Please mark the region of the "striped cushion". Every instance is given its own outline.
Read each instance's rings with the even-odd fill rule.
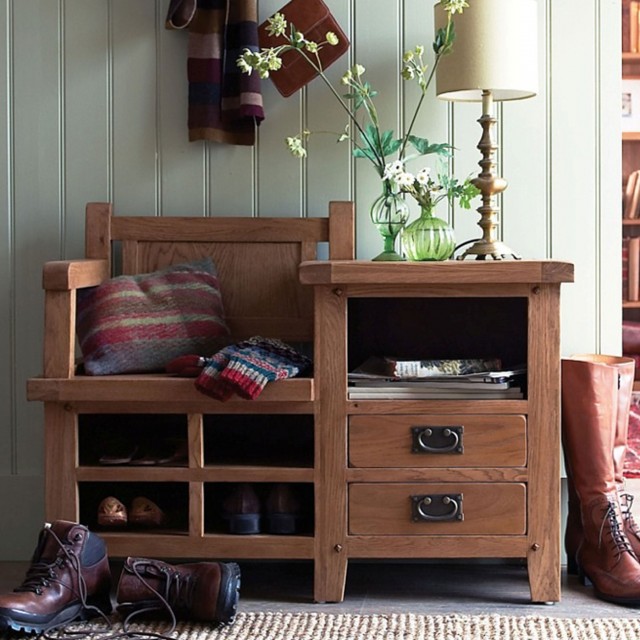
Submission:
[[[220,348],[221,338],[230,334],[226,323],[216,270],[212,261],[209,259],[194,263],[177,265],[153,273],[130,276],[118,276],[96,287],[79,291],[77,303],[77,331],[86,374],[93,375],[162,371],[166,363],[179,356],[193,354],[209,356]]]

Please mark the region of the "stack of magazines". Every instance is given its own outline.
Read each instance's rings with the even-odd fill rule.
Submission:
[[[353,400],[376,399],[519,399],[524,398],[523,387],[526,376],[526,367],[520,367],[504,370],[499,359],[400,360],[393,358],[370,358],[348,375],[348,398]]]

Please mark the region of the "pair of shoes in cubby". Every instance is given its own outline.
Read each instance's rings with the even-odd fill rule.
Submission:
[[[143,446],[124,439],[117,438],[104,444],[104,451],[99,458],[100,465],[126,465],[141,466],[164,465],[184,465],[187,461],[188,447],[185,439],[166,439]]]
[[[287,483],[276,483],[270,487],[263,505],[252,484],[248,483],[239,483],[223,502],[223,518],[226,520],[230,534],[253,534],[264,533],[288,535],[296,533],[299,527],[301,505],[292,485]]]
[[[120,528],[128,526],[150,528],[160,528],[168,521],[165,512],[155,503],[146,497],[140,496],[133,499],[129,509],[118,499],[112,496],[107,496],[100,502],[97,512],[97,522],[100,527],[109,528]]]

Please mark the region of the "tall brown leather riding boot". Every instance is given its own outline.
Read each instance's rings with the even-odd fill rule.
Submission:
[[[59,626],[77,619],[88,619],[102,613],[107,614],[111,612],[110,596],[111,578],[105,545],[102,539],[81,524],[59,520],[45,527],[40,534],[38,543],[23,583],[11,593],[0,594],[0,630],[10,629],[28,632],[40,632],[52,627]]]
[[[562,360],[562,437],[567,469],[579,500],[582,525],[582,541],[577,551],[577,560],[582,580],[589,579],[593,584],[596,595],[601,599],[625,605],[640,605],[640,565],[624,531],[615,478],[613,456],[618,400],[618,368],[604,362],[595,362],[592,357],[584,360],[577,359]]]
[[[233,622],[236,614],[240,583],[240,569],[236,563],[206,562],[171,565],[159,560],[129,557],[124,564],[117,589],[118,611],[130,619],[135,615],[156,614],[163,611],[172,617],[194,621],[211,622],[226,624]]]
[[[621,363],[617,364],[619,375],[618,405],[613,455],[614,461],[614,471],[625,532],[636,556],[640,559],[640,528],[634,519],[631,510],[633,496],[626,491],[624,472],[624,464],[627,451],[628,441],[629,416],[635,373],[635,361],[630,358],[616,358]]]
[[[624,530],[635,554],[640,558],[640,530],[631,513],[632,496],[625,491],[624,460],[626,455],[630,405],[634,379],[635,365],[631,358],[591,354],[581,354],[572,357],[573,360],[580,360],[603,364],[617,368],[619,376],[615,417],[615,429],[613,455],[615,482],[617,486],[619,502],[623,518]],[[582,525],[579,501],[570,473],[567,478],[568,494],[568,510],[565,534],[565,546],[568,562],[567,569],[569,574],[578,574],[578,569],[575,556],[582,539]]]

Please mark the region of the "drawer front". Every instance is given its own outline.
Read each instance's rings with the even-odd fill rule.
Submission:
[[[400,483],[396,484],[380,483],[357,483],[349,485],[349,533],[353,535],[426,535],[430,534],[453,535],[460,534],[475,535],[488,534],[517,535],[526,533],[526,485],[519,483]]]
[[[526,417],[522,415],[448,415],[427,414],[423,415],[363,415],[351,416],[349,420],[349,462],[351,467],[417,467],[514,467],[526,465]]]

